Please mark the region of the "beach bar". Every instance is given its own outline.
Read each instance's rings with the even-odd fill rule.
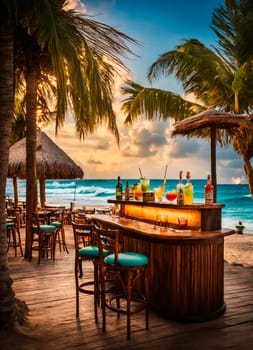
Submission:
[[[120,229],[124,249],[143,253],[149,257],[148,277],[150,286],[150,307],[168,319],[187,322],[200,322],[209,320],[217,317],[225,311],[224,290],[224,236],[234,233],[234,230],[221,228],[221,216],[222,204],[215,204],[208,206],[203,204],[181,205],[153,202],[117,200],[111,199],[109,203],[120,207],[119,216],[111,215],[92,215],[93,220],[105,225]],[[178,225],[178,217],[185,217],[188,224]]]

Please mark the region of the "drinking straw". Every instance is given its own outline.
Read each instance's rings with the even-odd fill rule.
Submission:
[[[166,165],[164,177],[163,183],[165,186],[166,182],[166,177],[168,165]]]
[[[139,170],[141,178],[143,178],[143,177],[140,167]]]

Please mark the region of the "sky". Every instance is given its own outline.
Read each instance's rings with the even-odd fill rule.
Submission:
[[[178,136],[171,138],[171,125],[174,120],[164,122],[140,120],[135,122],[130,128],[123,125],[124,118],[118,102],[119,97],[119,88],[123,81],[117,81],[115,85],[115,94],[114,109],[117,116],[117,121],[120,134],[120,145],[118,146],[114,137],[104,126],[100,127],[97,132],[81,141],[75,133],[75,127],[70,112],[66,119],[65,123],[56,136],[52,125],[43,129],[84,171],[84,179],[116,179],[118,175],[124,179],[139,178],[139,167],[146,178],[163,178],[166,165],[168,164],[167,179],[176,179],[181,169],[185,175],[189,170],[193,179],[205,179],[210,172],[210,145],[208,141]],[[194,38],[199,40],[209,47],[216,44],[216,36],[210,28],[213,10],[223,4],[223,0],[175,0],[158,0],[154,1],[134,0],[69,0],[69,6],[92,16],[96,20],[111,26],[137,40],[141,45],[130,46],[135,54],[122,60],[131,73],[123,76],[147,87],[151,86],[146,78],[149,67],[164,53],[173,49],[187,39]],[[222,148],[217,144],[217,183],[239,183],[245,180],[242,160],[231,147]],[[182,95],[184,94],[181,84],[172,75],[162,79],[158,79],[152,83],[153,87],[164,89]]]

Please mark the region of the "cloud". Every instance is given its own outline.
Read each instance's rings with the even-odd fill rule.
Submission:
[[[121,148],[123,156],[128,157],[152,157],[158,154],[159,150],[168,144],[168,138],[167,133],[168,123],[160,122],[151,122],[143,120],[136,123],[132,126],[128,128],[128,133],[125,132],[124,137],[121,143]]]
[[[68,0],[65,6],[66,11],[67,10],[74,9],[81,13],[87,13],[87,10],[85,4],[80,0]]]
[[[245,183],[245,176],[241,176],[239,177],[232,177],[232,183],[236,184],[240,184]]]
[[[187,139],[186,137],[180,136],[175,136],[170,142],[174,144],[171,148],[170,156],[174,158],[178,158],[193,157],[197,155],[200,158],[206,158],[210,152],[210,146],[206,141],[194,138],[195,139]]]

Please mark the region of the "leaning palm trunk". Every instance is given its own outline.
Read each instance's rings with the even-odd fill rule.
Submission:
[[[247,176],[249,189],[252,197],[253,199],[253,170],[251,164],[251,163],[248,157],[243,154],[242,156],[244,161],[244,168],[246,176]]]

